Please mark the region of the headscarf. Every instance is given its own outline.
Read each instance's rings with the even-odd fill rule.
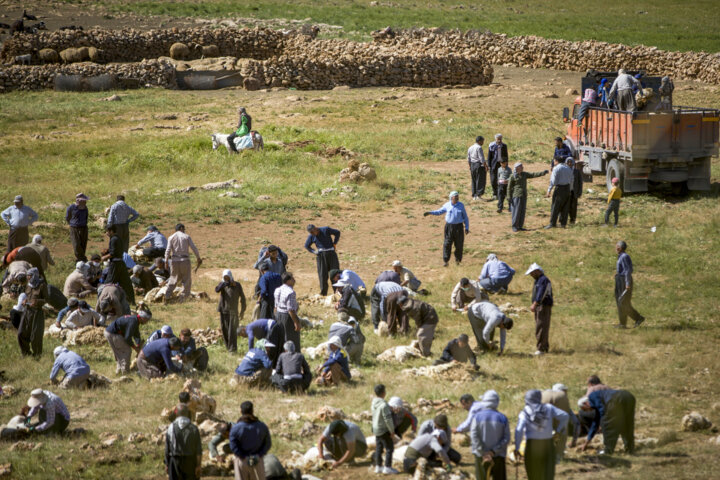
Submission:
[[[229,276],[232,283],[234,280],[232,273],[230,269],[225,269],[222,274],[222,277],[223,281],[225,276]]]
[[[602,78],[600,82],[600,85],[603,86],[607,83],[607,78]]]
[[[35,244],[41,244],[43,237],[39,234],[37,234],[33,236],[32,243]]]
[[[540,426],[546,417],[546,412],[542,400],[542,392],[536,389],[527,391],[525,397],[525,406],[523,410],[529,421],[538,426]]]
[[[42,283],[42,279],[40,276],[39,271],[35,266],[27,271],[28,285],[33,289],[38,288]]]
[[[449,200],[452,200],[453,197],[458,196],[459,196],[459,193],[456,191],[451,191],[449,195]]]
[[[490,253],[487,257],[486,261],[488,262],[493,261],[498,261],[498,259],[496,255],[494,253]]]
[[[522,167],[524,165],[520,162],[517,162],[514,164],[513,173],[515,176],[516,180],[519,180],[519,175],[518,168]]]
[[[55,358],[57,359],[60,354],[61,356],[61,354],[69,351],[66,347],[62,346],[59,346],[55,348],[53,352]]]
[[[337,335],[335,335],[329,339],[329,343],[330,345],[334,345],[341,349],[343,348],[343,345],[341,340],[339,336]]]
[[[496,391],[491,389],[486,391],[483,396],[481,400],[481,409],[497,409],[499,402],[499,396]]]
[[[295,345],[292,341],[288,341],[284,343],[284,350],[289,353],[295,353],[296,349],[295,350]]]

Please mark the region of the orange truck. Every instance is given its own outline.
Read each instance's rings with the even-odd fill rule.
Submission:
[[[657,102],[648,102],[647,106],[636,111],[628,112],[594,106],[590,106],[584,119],[580,123],[578,116],[582,102],[579,95],[575,101],[571,116],[568,108],[563,109],[563,120],[568,124],[566,139],[570,143],[576,159],[584,160],[584,174],[605,175],[608,191],[611,187],[611,178],[618,177],[623,192],[647,192],[648,186],[663,183],[671,183],[675,193],[683,193],[689,190],[710,190],[711,158],[719,153],[720,111],[716,109],[676,106],[666,110],[656,110]],[[606,77],[608,88],[616,77],[617,73],[590,71],[582,80],[582,95],[589,87],[597,90],[601,80]],[[640,73],[645,93],[654,92],[646,98],[659,98],[658,89],[662,78],[644,76]],[[634,75],[639,72],[627,72]]]

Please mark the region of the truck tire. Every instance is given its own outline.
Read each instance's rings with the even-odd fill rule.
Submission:
[[[612,178],[618,177],[619,181],[619,185],[622,189],[624,185],[624,172],[625,174],[624,164],[616,159],[613,159],[608,162],[606,169],[606,182],[608,193],[612,188]]]

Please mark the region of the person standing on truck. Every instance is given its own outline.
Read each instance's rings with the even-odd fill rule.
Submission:
[[[655,110],[672,110],[672,94],[674,90],[674,85],[672,81],[669,76],[664,76],[661,80],[661,84],[658,90],[660,97],[660,101]]]
[[[626,70],[622,68],[618,70],[618,75],[613,83],[610,91],[609,98],[615,100],[618,110],[630,112],[635,111],[637,107],[633,90],[633,86],[637,87],[643,97],[641,81],[626,73]]]
[[[634,309],[631,303],[633,284],[632,276],[633,268],[631,259],[626,252],[627,246],[626,241],[619,241],[616,245],[616,251],[618,255],[616,267],[615,284],[615,294],[619,317],[619,323],[615,328],[626,328],[627,317],[630,316],[635,322],[634,327],[640,326],[646,319]]]
[[[503,143],[503,135],[499,133],[495,135],[495,142],[489,145],[488,152],[488,162],[490,166],[490,177],[493,194],[492,200],[497,200],[498,192],[498,183],[497,172],[501,163],[501,159],[509,160],[507,145]]]
[[[622,196],[622,191],[619,186],[619,179],[615,176],[611,181],[613,185],[609,193],[608,198],[608,206],[605,212],[605,226],[608,226],[609,224],[610,213],[613,212],[615,221],[614,226],[617,227],[619,214],[620,200]]]
[[[553,170],[551,175],[550,184],[545,197],[550,197],[552,190],[552,200],[550,224],[545,226],[546,229],[555,228],[559,218],[562,228],[566,227],[570,204],[571,188],[573,181],[573,170],[565,163],[573,157],[569,157],[558,164]]]
[[[480,199],[484,193],[486,184],[486,174],[488,167],[484,155],[482,146],[484,142],[484,138],[481,136],[477,136],[474,144],[470,146],[467,153],[467,157],[471,176],[472,200],[474,201]]]
[[[597,97],[600,99],[599,104],[600,107],[609,108],[614,108],[614,102],[610,98],[610,87],[607,83],[607,78],[602,78],[598,87],[597,92]]]

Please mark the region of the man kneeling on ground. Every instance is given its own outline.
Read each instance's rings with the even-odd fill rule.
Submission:
[[[197,348],[191,330],[187,328],[185,328],[180,331],[179,341],[180,339],[180,349],[176,359],[182,360],[184,367],[193,368],[199,371],[205,371],[207,368],[209,360],[209,356],[206,348],[204,347]]]
[[[342,347],[342,343],[339,337],[335,336],[330,341],[329,346],[330,354],[328,359],[318,370],[319,375],[316,381],[316,385],[323,386],[340,385],[341,383],[348,382],[351,378],[351,374],[349,368],[348,356]]]
[[[312,372],[303,354],[295,351],[295,345],[291,340],[284,343],[284,353],[280,354],[277,363],[275,372],[271,378],[272,384],[283,392],[304,392],[310,385],[312,378]]]
[[[169,372],[174,373],[178,373],[182,371],[182,365],[178,365],[173,362],[173,358],[172,351],[176,351],[180,350],[181,346],[180,340],[175,336],[170,338],[161,338],[150,343],[147,343],[137,357],[137,362],[138,372],[140,376],[147,379],[158,378],[166,376]]]
[[[442,353],[441,357],[434,362],[434,365],[438,365],[451,362],[465,363],[469,362],[473,367],[477,368],[476,357],[469,345],[469,337],[465,334],[461,334],[459,337],[452,340],[448,343]]]
[[[341,420],[335,420],[324,430],[318,441],[318,446],[319,458],[324,458],[328,457],[334,461],[330,468],[335,469],[341,465],[357,458],[363,458],[367,452],[367,445],[364,435],[358,426],[353,422]]]
[[[244,384],[250,386],[261,386],[270,382],[272,362],[269,355],[270,351],[275,348],[274,344],[268,341],[261,340],[256,343],[256,347],[249,350],[235,371],[235,378],[238,384]]]
[[[432,433],[420,435],[411,442],[405,453],[405,457],[403,461],[403,470],[405,473],[414,474],[420,458],[425,458],[430,466],[434,467],[440,466],[444,463],[448,472],[453,468],[447,454],[444,449],[444,445],[448,443],[446,433],[441,430],[434,430]]]

